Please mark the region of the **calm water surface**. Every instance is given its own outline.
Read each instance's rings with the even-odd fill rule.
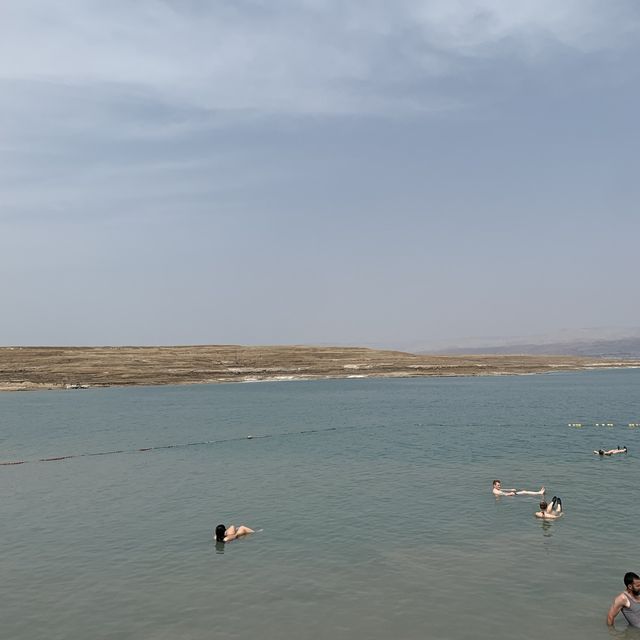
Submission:
[[[639,369],[512,377],[324,381],[0,394],[0,459],[6,461],[124,450],[120,453],[0,467],[0,533],[2,638],[63,640],[111,639],[384,639],[605,638],[640,638],[634,631],[607,632],[603,617],[627,570],[640,571],[636,547],[640,508],[637,492],[640,430],[627,426],[640,420]],[[542,485],[563,498],[566,516],[553,524],[534,519],[537,497],[493,498],[490,483],[496,477],[507,487],[537,489]],[[250,525],[263,531],[217,549],[211,531],[219,522]],[[630,454],[601,460],[591,450],[627,444]],[[213,443],[140,452],[135,449],[206,441]]]

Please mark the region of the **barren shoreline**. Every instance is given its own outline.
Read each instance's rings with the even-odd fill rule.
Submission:
[[[560,356],[501,355],[435,356],[353,347],[257,346],[214,345],[210,346],[138,347],[0,347],[0,391],[13,391],[142,385],[162,385],[336,378],[517,375],[600,368],[623,368],[640,366],[640,360],[622,360]]]

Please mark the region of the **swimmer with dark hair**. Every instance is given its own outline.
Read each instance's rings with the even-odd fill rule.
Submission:
[[[215,530],[215,536],[216,542],[229,542],[238,538],[254,532],[251,528],[242,525],[237,528],[233,525],[227,528],[224,524],[219,524]]]
[[[502,489],[501,482],[500,480],[494,480],[493,482],[492,493],[497,496],[503,496],[526,495],[544,495],[546,490],[543,486],[539,491],[531,491],[523,489],[519,490],[513,489]]]
[[[602,449],[594,450],[593,453],[602,456],[610,456],[616,454],[627,453],[627,447],[625,446],[620,449],[619,445],[617,449],[611,449],[606,451]]]
[[[621,612],[627,621],[630,627],[636,628],[640,628],[640,576],[632,572],[627,572],[623,579],[626,590],[617,596],[614,600],[607,614],[607,625],[612,628],[616,616]]]
[[[561,498],[554,496],[551,503],[549,505],[545,500],[541,501],[539,505],[540,511],[535,513],[535,517],[546,519],[557,519],[563,515],[563,510]]]

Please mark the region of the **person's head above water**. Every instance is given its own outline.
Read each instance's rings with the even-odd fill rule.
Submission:
[[[226,528],[224,524],[220,524],[216,527],[215,532],[215,537],[217,542],[224,542],[224,540],[226,532]]]
[[[493,480],[493,484],[492,482],[494,488],[498,487],[499,489],[498,485],[501,485],[501,481],[499,480]]]
[[[626,587],[628,591],[636,597],[640,595],[640,577],[633,572],[627,572],[624,576],[623,580]]]
[[[604,454],[604,450],[600,449],[599,448],[598,453],[601,456],[605,455]]]
[[[547,508],[548,507],[548,503],[544,500],[542,500],[539,504],[540,509],[544,512]]]

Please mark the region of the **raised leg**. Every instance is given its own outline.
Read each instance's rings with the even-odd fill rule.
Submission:
[[[253,532],[255,531],[250,528],[246,526],[242,525],[237,529],[236,534],[236,536],[240,536],[248,534]]]

